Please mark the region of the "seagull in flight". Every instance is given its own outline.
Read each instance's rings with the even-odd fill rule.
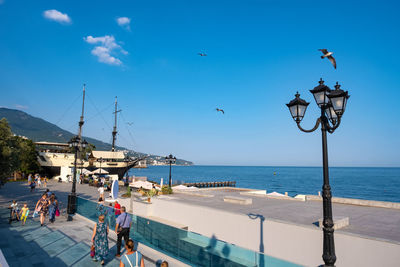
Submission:
[[[217,108],[216,109],[217,112],[222,112],[222,114],[224,114],[224,110]]]
[[[324,55],[320,57],[323,59],[324,58],[328,58],[329,60],[332,64],[335,69],[336,69],[336,61],[334,57],[332,56],[333,52],[330,52],[326,49],[319,49],[323,54]]]
[[[207,54],[205,53],[198,53],[199,56],[204,57],[202,56],[207,56]]]
[[[128,122],[126,123],[130,126],[133,125],[133,122]]]

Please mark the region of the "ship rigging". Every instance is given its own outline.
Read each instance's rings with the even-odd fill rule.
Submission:
[[[85,169],[91,172],[99,169],[103,170],[109,174],[116,174],[120,180],[131,168],[141,168],[146,167],[145,161],[146,157],[140,157],[136,158],[130,157],[126,151],[116,151],[117,123],[117,114],[123,110],[118,109],[117,97],[115,97],[114,120],[114,124],[112,132],[112,142],[111,151],[92,150],[88,155],[85,151],[80,151],[79,156],[79,167],[81,173],[83,169]],[[63,179],[66,173],[70,173],[73,166],[74,155],[68,151],[68,143],[42,142],[36,142],[35,144],[40,147],[38,159],[39,163],[44,171],[44,174],[51,177],[55,176],[59,176]],[[85,122],[84,118],[86,86],[84,83],[83,88],[82,110],[79,122],[78,135],[79,139],[82,140],[82,128]]]

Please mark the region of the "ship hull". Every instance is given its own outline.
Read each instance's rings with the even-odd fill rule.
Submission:
[[[108,174],[113,175],[118,175],[118,179],[122,179],[125,174],[129,169],[134,168],[141,168],[146,167],[146,163],[142,161],[146,158],[140,158],[132,159],[128,161],[111,159],[109,160],[102,160],[98,161],[97,158],[89,157],[89,160],[82,160],[78,159],[76,165],[78,170],[84,168],[90,171],[93,171],[99,169],[105,170]],[[74,167],[75,155],[71,153],[67,153],[47,152],[41,151],[43,152],[39,152],[38,161],[42,169],[41,174],[50,177],[58,176],[61,175],[62,169],[63,167],[72,168]],[[103,153],[111,153],[115,153],[113,152],[100,152]],[[121,158],[124,159],[124,155],[120,155]]]

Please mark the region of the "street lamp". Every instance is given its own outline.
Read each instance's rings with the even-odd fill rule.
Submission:
[[[126,164],[126,174],[125,181],[124,185],[127,186],[127,183],[129,186],[129,177],[128,173],[129,167],[128,167],[130,160],[130,158],[129,157],[126,157],[125,156],[124,161]]]
[[[71,194],[68,195],[68,207],[67,205],[68,220],[72,220],[72,219],[71,215],[75,214],[76,210],[76,173],[77,157],[78,151],[82,148],[86,148],[88,143],[84,139],[83,141],[78,137],[80,136],[74,136],[68,143],[69,147],[73,149],[74,151],[74,163],[73,176],[73,180]]]
[[[99,176],[101,176],[101,171],[102,171],[101,167],[102,161],[103,163],[103,159],[101,156],[98,161],[100,162]]]
[[[300,123],[304,116],[307,107],[309,103],[302,99],[300,97],[299,93],[297,92],[294,99],[287,105],[294,120],[301,131],[309,133],[315,131],[321,123],[322,141],[323,169],[323,185],[322,189],[323,207],[323,253],[322,257],[325,263],[325,266],[334,266],[336,259],[334,241],[334,235],[331,198],[332,198],[331,189],[329,182],[328,156],[327,147],[327,136],[326,132],[333,133],[340,125],[341,119],[346,107],[347,100],[349,96],[347,91],[343,91],[337,82],[335,86],[335,90],[331,90],[328,86],[324,85],[324,81],[321,79],[318,86],[311,90],[310,91],[313,95],[317,104],[321,110],[321,115],[317,120],[315,126],[310,130],[306,130],[301,127]]]
[[[176,161],[176,157],[174,157],[171,153],[170,155],[165,157],[166,162],[169,163],[170,167],[169,174],[169,187],[173,186],[172,185],[171,172],[171,167],[172,163],[175,163]]]

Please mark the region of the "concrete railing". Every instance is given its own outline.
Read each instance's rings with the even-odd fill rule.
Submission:
[[[362,206],[371,207],[387,208],[396,209],[400,209],[400,203],[392,202],[379,201],[369,200],[356,199],[346,198],[332,197],[332,203],[346,204]],[[317,195],[306,195],[306,200],[309,201],[309,200],[314,201],[322,201],[322,197]]]

